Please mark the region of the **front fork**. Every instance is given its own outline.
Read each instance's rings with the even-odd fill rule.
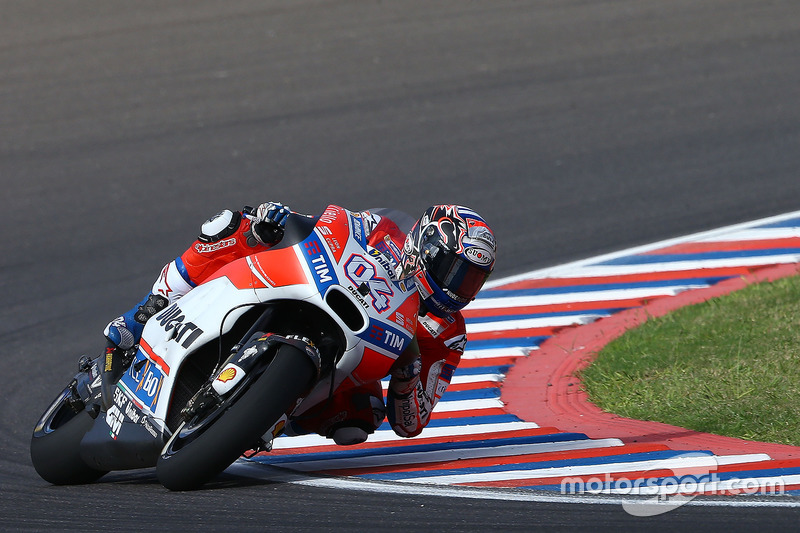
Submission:
[[[229,358],[219,371],[194,395],[181,412],[183,419],[187,421],[208,410],[217,408],[230,394],[237,394],[240,385],[244,386],[248,381],[257,379],[263,369],[268,366],[280,344],[290,344],[307,355],[316,370],[315,382],[320,378],[322,366],[322,358],[314,343],[309,339],[295,335],[285,336],[271,333],[255,332],[250,335],[248,340],[236,345],[238,349]],[[287,419],[286,414],[273,425],[269,433],[280,433]]]
[[[237,352],[232,355],[212,380],[212,387],[220,396],[224,396],[236,387],[247,374],[254,370],[263,368],[268,363],[280,344],[289,344],[306,354],[314,366],[316,373],[315,380],[320,378],[322,366],[322,358],[318,349],[310,339],[296,335],[289,335],[285,336],[272,333],[255,332],[249,339]]]

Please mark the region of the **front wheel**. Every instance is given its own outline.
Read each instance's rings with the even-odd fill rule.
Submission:
[[[157,476],[162,485],[171,490],[193,490],[220,473],[257,442],[260,437],[287,411],[307,389],[317,372],[306,353],[290,345],[281,345],[269,365],[241,396],[233,394],[213,409],[185,422],[179,427],[165,446],[157,463]]]
[[[78,409],[75,400],[77,396],[73,381],[54,401],[38,422],[31,439],[30,452],[33,465],[39,475],[48,482],[58,485],[91,483],[102,476],[107,472],[91,468],[80,457],[80,443],[83,437],[96,421],[87,411]]]

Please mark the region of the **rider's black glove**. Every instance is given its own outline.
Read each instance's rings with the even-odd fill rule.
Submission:
[[[267,202],[258,206],[252,215],[253,219],[252,228],[254,237],[261,243],[267,246],[272,246],[279,242],[283,237],[285,224],[288,217],[292,212],[289,207],[277,202]]]

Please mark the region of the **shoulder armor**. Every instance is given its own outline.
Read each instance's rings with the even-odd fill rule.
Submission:
[[[210,243],[216,242],[227,237],[235,233],[241,222],[242,216],[240,212],[235,212],[226,209],[216,215],[205,222],[201,227],[201,233],[198,238],[201,242]]]

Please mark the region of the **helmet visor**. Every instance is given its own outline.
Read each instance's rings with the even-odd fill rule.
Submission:
[[[474,298],[483,285],[489,274],[486,270],[482,269],[449,250],[434,245],[432,246],[423,246],[422,260],[427,272],[441,289],[450,296],[457,300],[462,300],[465,304]]]

